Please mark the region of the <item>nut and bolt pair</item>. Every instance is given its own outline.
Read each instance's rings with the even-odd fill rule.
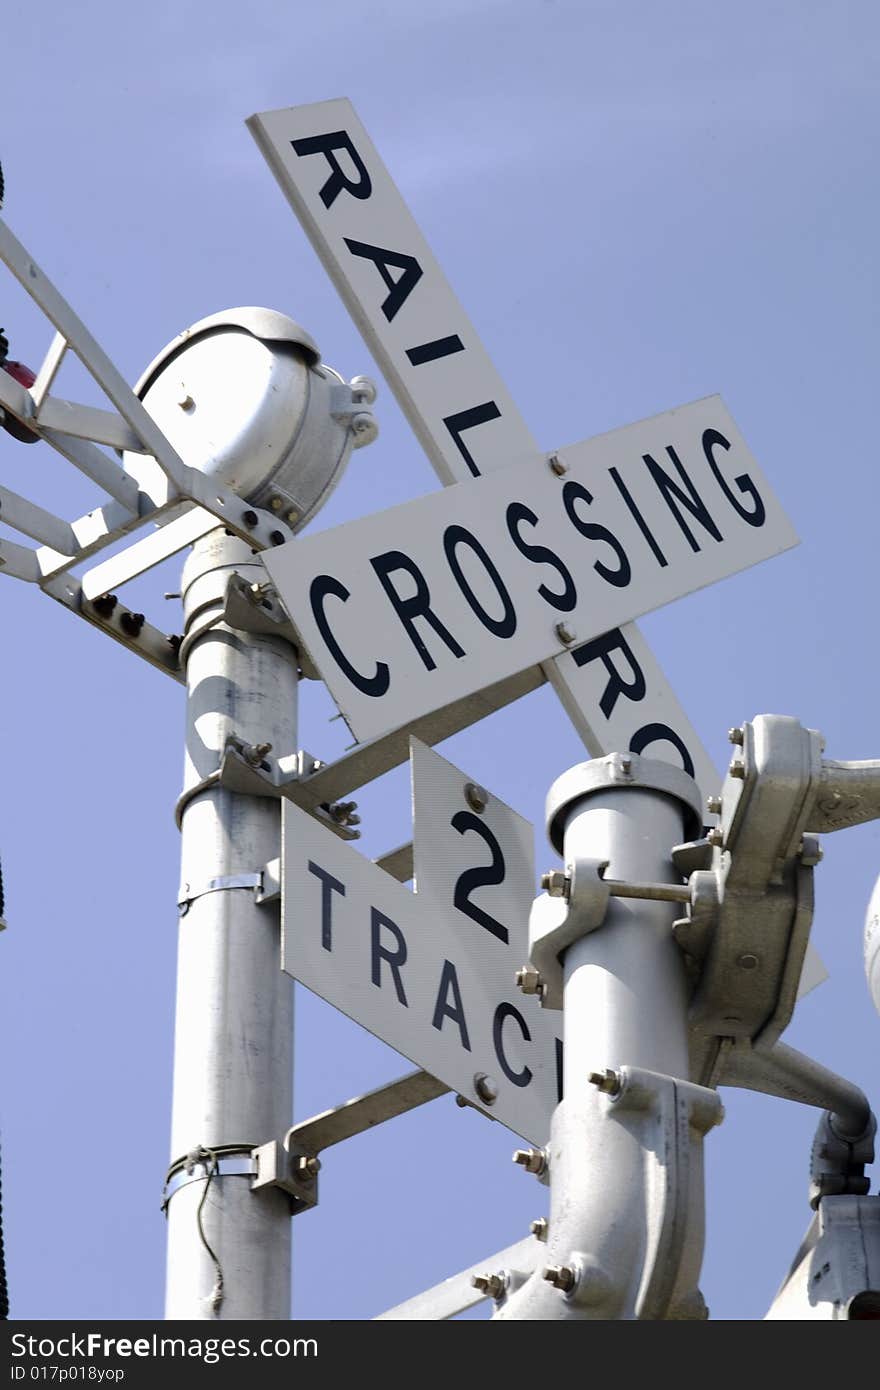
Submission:
[[[577,1281],[577,1276],[574,1268],[563,1266],[547,1266],[542,1272],[542,1278],[556,1288],[565,1293],[571,1293]]]
[[[491,1297],[497,1301],[503,1296],[507,1288],[508,1279],[505,1273],[486,1273],[472,1276],[470,1281],[472,1286],[487,1296]]]
[[[591,1071],[588,1076],[589,1082],[605,1094],[618,1095],[621,1089],[621,1079],[619,1073],[610,1068],[603,1071]]]
[[[541,877],[541,888],[552,897],[568,897],[571,885],[570,878],[564,870],[553,869],[543,873]]]
[[[533,966],[523,966],[515,972],[515,981],[519,989],[526,995],[540,995],[543,991],[544,985],[540,973]]]
[[[525,1170],[538,1176],[542,1175],[547,1167],[547,1156],[543,1150],[534,1148],[526,1150],[517,1149],[512,1156],[515,1163],[525,1168]]]
[[[293,1165],[293,1170],[296,1176],[303,1181],[311,1181],[316,1177],[321,1167],[321,1162],[317,1157],[304,1155],[295,1159]]]

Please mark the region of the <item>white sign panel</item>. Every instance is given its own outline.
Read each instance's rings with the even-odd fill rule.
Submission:
[[[522,996],[514,981],[515,972],[526,960],[528,915],[535,893],[531,826],[492,796],[481,814],[474,811],[463,795],[467,777],[414,740],[415,862],[419,892],[412,893],[289,802],[284,804],[282,855],[282,969],[400,1052],[529,1141],[542,1146],[546,1142],[561,1075],[561,1014],[542,1011],[535,996]],[[476,1086],[484,1076],[498,1093],[493,1104],[485,1104]]]
[[[342,99],[254,115],[247,124],[441,480],[447,485],[543,456],[350,102]],[[629,748],[685,766],[707,795],[719,790],[721,779],[658,664],[633,624],[605,633],[602,641],[551,659],[543,668],[591,755]]]
[[[797,538],[719,397],[711,397],[558,452],[566,471],[559,477],[542,462],[521,464],[264,553],[264,562],[307,648],[358,740],[379,736],[623,623],[796,544]]]

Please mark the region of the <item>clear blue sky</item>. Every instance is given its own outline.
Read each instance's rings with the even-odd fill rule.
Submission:
[[[825,732],[829,757],[878,757],[876,616],[878,208],[876,177],[880,16],[872,0],[725,0],[712,6],[684,0],[448,0],[434,8],[391,0],[318,6],[160,0],[145,10],[91,0],[6,27],[0,157],[8,183],[4,216],[132,381],[163,344],[197,318],[235,304],[268,304],[300,320],[344,375],[377,371],[242,122],[251,112],[349,96],[539,441],[549,450],[719,391],[800,535],[801,547],[649,616],[640,624],[711,753],[725,761],[727,727],[760,712],[788,713]],[[179,687],[29,588],[2,578],[0,835],[10,928],[1,941],[3,1214],[15,1318],[159,1318],[163,1305],[164,1224],[158,1202],[168,1158],[178,867],[173,811],[182,773],[183,698]],[[320,1208],[295,1220],[294,1312],[301,1317],[367,1318],[523,1235],[547,1194],[509,1161],[515,1137],[446,1099],[326,1156]],[[726,1091],[727,1121],[706,1143],[708,1224],[703,1287],[714,1318],[761,1318],[808,1224],[807,1171],[815,1114],[779,1100]],[[880,1027],[863,982],[863,913],[880,864],[880,828],[871,825],[830,838],[818,875],[814,938],[832,977],[800,1005],[786,1039],[877,1094]],[[539,867],[550,860],[541,827],[546,786],[584,753],[547,687],[440,750],[537,825]],[[407,1064],[302,990],[298,1006],[295,1116],[300,1119],[407,1070]],[[432,490],[438,483],[387,389],[380,390],[381,440],[357,456],[315,530]],[[78,509],[81,495],[46,448],[27,450],[0,434],[0,471],[9,485]],[[375,855],[409,837],[409,798],[403,769],[361,796],[365,851]],[[38,364],[50,337],[10,279],[3,282],[0,313],[15,355]],[[303,691],[301,744],[326,760],[347,741],[327,696],[314,685]],[[145,602],[177,586],[175,562],[145,583]],[[88,391],[72,371],[69,394]]]

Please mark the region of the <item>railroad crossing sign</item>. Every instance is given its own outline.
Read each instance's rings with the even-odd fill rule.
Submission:
[[[558,472],[531,460],[268,552],[263,560],[307,649],[358,739],[384,734],[555,655],[580,638],[594,639],[616,625],[796,544],[796,536],[718,396],[565,449],[556,456]]]
[[[340,99],[254,115],[247,124],[442,482],[447,485],[524,462],[545,459],[349,101]],[[630,623],[553,658],[542,667],[591,756],[626,749],[681,764],[695,777],[704,794],[717,792],[722,779],[638,628]]]
[[[341,99],[253,115],[249,128],[440,478],[446,486],[533,460],[536,477],[548,458],[536,443],[349,101]],[[608,629],[609,617],[601,634],[588,641],[579,631],[571,648],[540,664],[591,756],[624,749],[675,762],[695,777],[704,794],[717,791],[722,779],[650,649],[635,624]],[[741,492],[742,474],[729,474],[728,485],[745,510],[750,504],[749,494]],[[808,956],[813,981],[825,972],[811,946]],[[475,707],[474,719],[487,713],[481,704]],[[660,447],[660,462],[672,464]],[[705,546],[717,543],[703,535]]]
[[[533,831],[528,822],[418,740],[412,740],[415,894],[343,842],[298,807],[285,803],[282,842],[282,967],[288,973],[477,1106],[531,1142],[544,1145],[560,1093],[561,1057],[560,1014],[542,1010],[536,997],[518,993],[514,973],[528,958],[528,915],[535,893]]]

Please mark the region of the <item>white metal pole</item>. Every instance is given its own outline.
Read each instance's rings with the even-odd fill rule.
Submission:
[[[591,1073],[630,1067],[688,1082],[687,997],[684,963],[670,931],[676,907],[669,903],[612,897],[600,927],[574,941],[563,953],[564,1098],[555,1111],[548,1150],[551,1203],[545,1257],[521,1289],[512,1292],[495,1315],[501,1319],[628,1319],[640,1316],[652,1245],[652,1212],[657,1181],[647,1160],[657,1129],[646,1113],[611,1119],[608,1097],[590,1081]],[[569,866],[581,859],[607,861],[607,879],[660,883],[677,880],[669,850],[683,838],[683,804],[699,807],[696,785],[683,774],[661,769],[662,778],[681,780],[676,796],[657,789],[648,772],[659,767],[631,756],[622,780],[619,754],[572,769],[553,786],[547,801],[552,838]],[[702,1173],[694,1171],[686,1257],[681,1270],[693,1294],[702,1252]],[[699,1316],[698,1298],[692,1313],[681,1307],[673,1316]],[[578,1283],[566,1292],[566,1283],[576,1274]],[[556,1287],[548,1279],[559,1270]]]
[[[281,1190],[250,1191],[248,1148],[281,1137],[291,1122],[293,985],[280,969],[279,908],[258,904],[249,878],[280,853],[280,803],[276,798],[239,795],[213,784],[189,800],[182,817],[182,898],[188,899],[180,923],[171,1152],[172,1164],[189,1154],[193,1173],[177,1173],[168,1202],[167,1319],[288,1319],[290,1315],[290,1205]],[[185,789],[193,788],[218,768],[226,736],[233,733],[252,745],[271,744],[273,757],[292,752],[296,745],[297,660],[294,648],[282,639],[235,631],[218,622],[226,579],[234,570],[253,582],[264,581],[265,572],[245,543],[220,528],[196,544],[183,570],[183,594],[187,631],[184,642],[187,682]]]

